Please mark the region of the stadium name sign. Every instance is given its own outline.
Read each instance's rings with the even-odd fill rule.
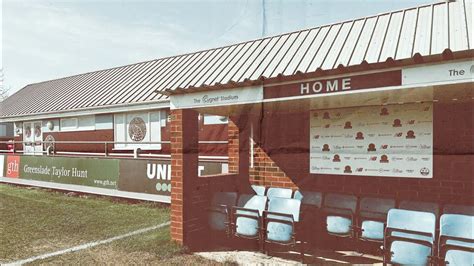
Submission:
[[[206,107],[238,104],[240,104],[259,102],[263,99],[263,86],[251,86],[249,87],[237,88],[233,89],[217,90],[174,95],[170,98],[171,109],[193,108]]]

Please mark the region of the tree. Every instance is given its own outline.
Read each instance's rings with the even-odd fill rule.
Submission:
[[[4,79],[3,68],[1,68],[0,71],[0,103],[8,97],[8,90],[4,85]]]

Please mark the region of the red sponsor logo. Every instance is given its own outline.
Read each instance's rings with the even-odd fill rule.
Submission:
[[[382,144],[380,148],[383,149],[387,149],[388,147],[388,145],[386,144],[383,145]]]
[[[7,162],[6,177],[14,178],[18,178],[19,176],[20,157],[21,156],[7,156]]]
[[[424,177],[425,176],[429,175],[430,171],[428,168],[424,167],[425,168],[420,169],[420,175],[421,173]]]
[[[376,161],[377,160],[377,156],[372,156],[371,158],[370,156],[370,161]]]

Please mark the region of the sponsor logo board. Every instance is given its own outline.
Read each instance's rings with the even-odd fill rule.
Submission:
[[[310,127],[315,128],[310,139],[311,154],[310,163],[310,172],[317,174],[332,174],[355,175],[383,176],[429,178],[433,177],[433,116],[431,103],[418,103],[414,104],[359,107],[312,111],[310,118]],[[344,126],[338,128],[332,127],[324,127],[328,124],[339,124]],[[342,136],[352,135],[354,138],[337,138],[338,134]],[[324,115],[314,115],[315,112]],[[341,164],[346,167],[339,168]],[[425,121],[423,124],[418,121]],[[318,138],[314,138],[317,134]]]

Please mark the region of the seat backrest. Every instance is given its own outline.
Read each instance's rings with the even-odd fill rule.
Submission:
[[[448,204],[444,206],[443,210],[443,214],[458,214],[469,215],[474,216],[474,206],[470,205],[460,205]]]
[[[267,187],[257,185],[253,185],[251,186],[254,191],[255,191],[256,195],[265,196],[266,188]]]
[[[357,205],[357,197],[352,195],[335,194],[329,193],[331,194],[327,194],[324,198],[324,204],[323,204],[325,208],[341,208],[348,209],[355,213]]]
[[[288,214],[292,215],[295,222],[299,222],[300,211],[301,201],[297,199],[293,199],[274,197],[276,198],[270,198],[268,209],[268,211],[273,212],[279,213]]]
[[[320,192],[306,191],[301,191],[297,190],[294,194],[293,198],[301,201],[301,204],[305,205],[309,205],[320,208],[322,205],[322,193]]]
[[[266,196],[269,198],[277,197],[284,198],[292,198],[293,191],[291,189],[287,188],[269,188]]]
[[[434,241],[436,221],[436,217],[433,213],[429,212],[424,212],[416,211],[401,209],[392,209],[388,211],[387,224],[387,229],[396,229],[409,230],[418,232],[423,233],[430,233]]]
[[[266,208],[267,206],[267,196],[253,195],[244,194],[239,197],[238,203],[238,207],[246,208],[247,209],[258,210],[260,215],[261,216]]]
[[[390,209],[395,208],[395,199],[381,198],[365,197],[360,200],[359,207],[359,212],[361,217],[366,218],[381,218],[385,219],[387,214]]]
[[[215,192],[213,196],[211,202],[211,206],[216,206],[225,205],[231,207],[236,205],[237,197],[237,193],[235,192]]]
[[[412,201],[404,200],[406,201],[401,201],[399,205],[399,209],[411,210],[416,211],[425,212],[429,212],[433,213],[437,217],[439,217],[439,206],[437,203],[431,202],[416,201]]]
[[[467,215],[453,214],[443,214],[440,219],[440,236],[456,237],[461,238],[474,240],[474,216]]]

